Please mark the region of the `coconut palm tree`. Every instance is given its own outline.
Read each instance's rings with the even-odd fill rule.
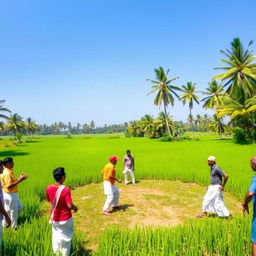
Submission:
[[[255,95],[256,89],[256,61],[255,63],[256,57],[252,53],[253,51],[248,49],[253,42],[254,41],[250,41],[245,51],[239,38],[235,38],[231,43],[231,50],[226,49],[219,51],[227,58],[220,61],[228,65],[224,67],[218,67],[215,69],[221,69],[225,70],[225,72],[214,77],[215,80],[222,79],[220,80],[225,81],[224,87],[228,86],[226,91],[232,96],[237,94],[237,87],[243,87],[247,94],[251,96]]]
[[[228,115],[230,116],[232,122],[236,118],[240,117],[241,118],[241,122],[240,123],[244,128],[247,132],[247,134],[251,139],[251,133],[252,123],[250,120],[250,116],[253,121],[253,115],[251,114],[256,112],[256,96],[250,98],[242,86],[237,89],[238,91],[238,95],[241,95],[235,99],[228,95],[223,97],[223,101],[224,105],[218,107],[217,110],[217,115],[218,117],[222,117]]]
[[[180,95],[180,99],[181,99],[184,106],[187,102],[189,106],[189,114],[192,115],[193,102],[194,103],[195,101],[198,105],[199,103],[199,96],[198,96],[195,94],[199,92],[197,91],[196,90],[196,83],[192,83],[191,81],[189,82],[186,83],[188,84],[182,86],[181,90],[183,93],[184,94]]]
[[[154,122],[154,120],[152,116],[150,115],[145,115],[141,118],[140,123],[141,130],[145,133],[146,136],[150,136],[150,137],[154,136],[155,127]]]
[[[214,114],[213,117],[212,121],[209,124],[209,128],[213,130],[214,132],[218,132],[220,138],[222,138],[222,134],[224,133],[226,125],[225,124],[222,117],[218,118],[216,114]]]
[[[193,123],[195,121],[193,115],[189,114],[187,120],[189,124],[190,122],[190,129],[194,130]],[[195,122],[196,127],[197,125],[197,123],[199,122]]]
[[[140,123],[140,121],[134,120],[135,121],[130,121],[127,128],[127,135],[129,136],[138,137],[142,137],[144,135],[144,131],[143,133]]]
[[[169,136],[171,136],[171,132],[169,128],[167,117],[168,117],[167,110],[167,108],[169,104],[174,105],[174,96],[176,96],[179,100],[179,97],[176,91],[181,89],[179,87],[172,85],[172,82],[178,79],[179,79],[179,77],[171,78],[173,79],[168,79],[169,68],[166,73],[162,67],[157,68],[159,69],[155,68],[154,71],[156,76],[156,80],[146,79],[149,81],[154,84],[151,87],[152,90],[148,93],[148,95],[156,92],[157,94],[154,100],[154,104],[160,107],[163,104],[165,116],[166,116],[166,127],[169,134]]]
[[[0,100],[0,114],[0,118],[7,120],[9,119],[9,117],[3,114],[1,114],[1,112],[6,112],[11,113],[11,112],[7,107],[6,109],[3,105],[5,102],[5,100]]]
[[[166,120],[167,118],[168,125],[172,135],[173,133],[174,123],[172,119],[169,117],[166,118],[165,114],[162,110],[162,112],[160,112],[158,117],[154,121],[155,129],[158,133],[160,138],[161,137],[166,133]]]
[[[22,120],[22,118],[19,114],[15,113],[14,114],[10,116],[6,125],[6,129],[11,132],[13,133],[15,140],[16,138],[16,134],[22,131],[23,128],[24,130],[24,124]]]
[[[26,133],[27,131],[27,136],[31,139],[33,134],[37,132],[38,130],[39,132],[39,127],[33,119],[29,117],[28,119],[27,117],[25,124],[24,122]]]
[[[213,80],[207,84],[210,86],[207,89],[206,87],[206,92],[201,92],[205,95],[207,95],[206,97],[201,100],[202,101],[204,101],[203,107],[207,109],[211,109],[214,108],[219,105],[223,104],[222,99],[222,97],[224,94],[223,86],[220,84],[218,84],[216,80]]]
[[[187,84],[182,86],[181,90],[183,93],[184,94],[180,95],[180,99],[181,99],[184,106],[187,102],[189,106],[189,116],[192,117],[192,112],[193,104],[195,101],[198,105],[199,103],[199,97],[195,94],[199,92],[197,91],[196,90],[196,83],[192,83],[191,81],[189,82],[187,82]],[[191,125],[193,131],[193,122],[191,122]],[[189,119],[192,121],[192,118]]]

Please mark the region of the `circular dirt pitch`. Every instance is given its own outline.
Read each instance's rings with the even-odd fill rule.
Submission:
[[[138,226],[143,227],[149,226],[154,227],[173,226],[180,225],[192,219],[196,219],[196,215],[201,212],[202,202],[203,197],[206,191],[206,188],[193,183],[185,183],[178,181],[154,180],[142,180],[135,185],[131,184],[126,185],[122,184],[117,184],[120,191],[120,197],[119,204],[123,209],[113,212],[111,216],[102,216],[102,209],[105,199],[102,183],[92,184],[75,188],[72,192],[73,201],[78,206],[79,210],[74,216],[76,228],[85,232],[85,239],[89,242],[85,247],[95,249],[97,243],[97,239],[106,228],[113,226],[126,229]],[[232,215],[241,214],[241,202],[238,201],[235,196],[228,192],[224,192],[224,200]]]

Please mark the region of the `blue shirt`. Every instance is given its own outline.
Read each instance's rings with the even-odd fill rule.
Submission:
[[[253,199],[253,216],[255,219],[256,215],[256,202],[255,198],[256,194],[256,175],[254,175],[252,179],[252,181],[250,187],[248,191],[251,192],[255,193],[254,194]]]

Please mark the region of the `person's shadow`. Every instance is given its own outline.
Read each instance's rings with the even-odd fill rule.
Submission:
[[[133,207],[135,205],[133,204],[123,204],[125,205],[120,205],[118,209],[113,209],[112,212],[121,211],[127,211],[129,207]]]

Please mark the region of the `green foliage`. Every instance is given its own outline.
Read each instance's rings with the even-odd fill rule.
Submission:
[[[125,136],[128,137],[145,137],[154,139],[156,138],[160,138],[167,135],[168,133],[168,138],[170,138],[170,140],[174,140],[179,139],[182,134],[184,131],[184,124],[181,122],[174,122],[170,117],[166,116],[164,112],[160,112],[158,117],[155,119],[150,115],[145,115],[138,121],[132,121],[129,123],[125,132]],[[168,129],[169,127],[170,135],[166,128],[166,124],[168,124]]]
[[[233,138],[236,143],[248,143],[250,141],[246,133],[246,131],[239,127],[237,127],[233,129]]]

